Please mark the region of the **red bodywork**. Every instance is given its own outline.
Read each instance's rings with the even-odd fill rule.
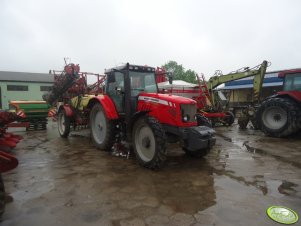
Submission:
[[[66,104],[64,105],[62,105],[61,108],[64,108],[66,115],[66,116],[71,117],[75,116],[74,115],[74,112],[72,107],[70,105]]]
[[[194,105],[197,103],[191,99],[173,95],[169,94],[144,93],[142,93],[138,96],[138,102],[137,111],[150,111],[149,114],[157,119],[160,123],[178,127],[189,127],[198,125],[196,122],[182,122],[181,114],[181,110],[180,108],[181,104],[187,104]]]
[[[196,101],[197,107],[198,112],[205,116],[205,117],[213,119],[224,119],[229,116],[225,112],[216,110],[213,112],[207,110],[208,108],[207,100],[212,103],[212,99],[210,94],[203,74],[202,75],[202,79],[197,76],[197,80],[198,84],[193,87],[189,89],[169,88],[170,89],[158,90],[162,93],[167,93],[175,95],[188,94],[195,95],[191,98]],[[156,72],[156,82],[158,83],[165,82],[167,81],[165,69],[157,67]]]
[[[301,102],[301,91],[279,91],[281,92],[277,92],[277,96],[289,96],[293,99],[298,102]]]
[[[287,70],[279,72],[278,75],[279,78],[284,78],[287,74],[300,73],[301,73],[301,69],[294,69],[290,70]]]
[[[2,151],[0,151],[0,173],[6,172],[13,169],[17,167],[18,163],[17,157],[16,159],[13,155],[12,155]]]
[[[89,101],[88,107],[91,108],[95,102],[100,102],[105,111],[107,118],[111,120],[116,119],[120,118],[119,117],[114,104],[110,97],[106,95],[100,95],[96,96]]]
[[[295,101],[300,102],[301,102],[301,91],[293,90],[289,91],[283,91],[277,92],[277,96],[288,96],[295,100]],[[291,70],[287,70],[279,72],[278,77],[283,78],[287,75],[290,74],[301,73],[301,69],[293,69]]]

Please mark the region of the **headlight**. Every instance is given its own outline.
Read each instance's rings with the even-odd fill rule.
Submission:
[[[184,115],[183,117],[183,121],[186,122],[188,122],[190,118],[189,115]]]

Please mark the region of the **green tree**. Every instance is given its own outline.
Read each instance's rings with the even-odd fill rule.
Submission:
[[[197,83],[196,76],[197,73],[194,71],[190,69],[186,70],[185,69],[182,65],[183,64],[179,64],[175,61],[168,61],[167,63],[162,66],[163,67],[167,70],[165,71],[169,71],[173,72],[173,79],[176,80],[182,80],[191,83]]]

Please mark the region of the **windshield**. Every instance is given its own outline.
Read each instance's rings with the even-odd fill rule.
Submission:
[[[285,77],[284,87],[284,91],[292,91],[296,90],[301,91],[301,73],[293,73],[291,74],[287,74]]]
[[[154,72],[142,72],[130,71],[129,74],[131,82],[131,95],[133,96],[137,96],[140,92],[157,93],[157,85],[155,80],[155,76]]]

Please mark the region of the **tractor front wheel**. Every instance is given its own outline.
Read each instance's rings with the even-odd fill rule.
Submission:
[[[59,110],[58,115],[58,129],[59,133],[62,138],[67,138],[70,132],[70,119],[66,114],[65,110],[64,109],[60,109],[62,110]]]
[[[115,125],[113,121],[112,120],[108,120],[105,113],[103,108],[100,103],[96,103],[93,107],[90,113],[90,126],[91,136],[94,143],[97,148],[98,149],[106,151],[111,151],[113,145],[115,141]]]
[[[137,159],[141,165],[148,168],[155,169],[161,168],[164,164],[166,159],[166,150],[165,143],[166,137],[165,132],[160,124],[155,118],[146,116],[138,119],[135,123],[133,129],[133,145],[135,154]]]
[[[256,115],[258,124],[261,130],[265,133],[271,136],[276,137],[283,137],[288,136],[298,131],[298,127],[297,123],[298,117],[298,113],[300,110],[295,102],[289,99],[285,98],[270,98],[262,103],[258,110]]]

